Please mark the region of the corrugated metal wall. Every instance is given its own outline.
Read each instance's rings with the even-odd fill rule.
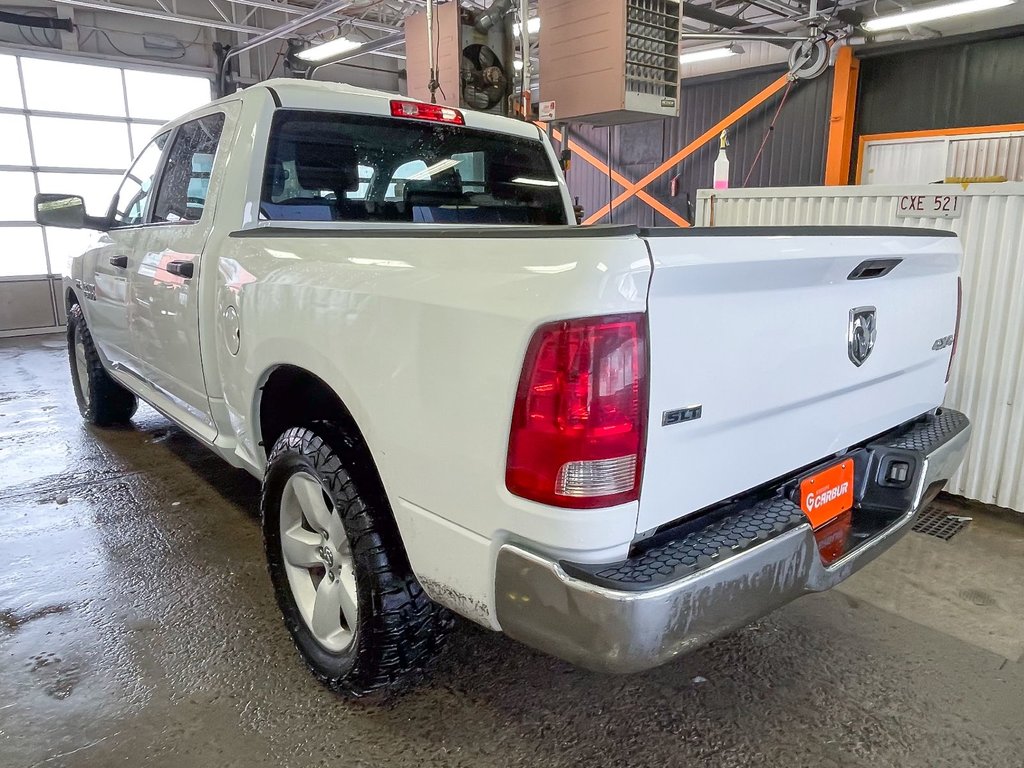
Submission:
[[[1005,134],[981,134],[968,136],[912,138],[866,142],[860,178],[860,184],[931,183],[949,178],[978,178],[1002,176],[1009,181],[1024,181],[1024,136]]]
[[[611,168],[636,181],[777,79],[785,69],[771,69],[681,82],[681,117],[673,120],[659,120],[607,128],[573,126],[573,138],[603,162],[608,161],[609,136],[611,140]],[[747,186],[819,184],[823,182],[831,93],[831,71],[814,80],[796,82]],[[697,189],[710,186],[719,142],[712,141],[648,187],[647,191],[688,220],[692,221]],[[731,184],[740,185],[748,172],[781,99],[780,93],[752,112],[729,131],[730,142]],[[608,177],[576,157],[566,179],[573,194],[579,197],[588,214],[607,206],[609,199]],[[613,211],[612,222],[646,225],[667,225],[671,223],[634,198]],[[670,197],[669,182],[674,173],[680,174],[679,196]],[[617,196],[624,188],[613,182],[610,196]]]
[[[1002,175],[1009,181],[1024,181],[1024,135],[999,135],[952,139],[950,143],[946,178],[972,178]]]
[[[865,145],[859,184],[924,184],[944,181],[946,175],[948,141],[945,137],[872,142]]]
[[[863,50],[858,54],[861,60],[853,153],[861,135],[960,127],[998,125],[1024,122],[1024,98],[1022,94],[1022,73],[1024,69],[1024,31],[1018,28],[1013,30],[991,30],[987,35],[1007,35],[996,39],[980,40],[977,36],[915,45],[899,44],[902,49],[895,52]],[[855,181],[851,168],[851,184]]]
[[[720,226],[737,225],[829,224],[914,226],[958,232],[965,255],[963,270],[964,302],[959,348],[947,394],[946,404],[966,413],[975,425],[969,457],[949,486],[950,491],[970,498],[1024,512],[1024,183],[961,185],[790,188],[766,190],[733,190],[717,193],[702,191],[698,207],[698,222]],[[896,219],[896,197],[905,194],[959,194],[964,209],[960,219]]]

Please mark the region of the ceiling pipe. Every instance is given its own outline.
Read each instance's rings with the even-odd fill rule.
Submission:
[[[501,22],[504,16],[512,8],[512,0],[494,0],[494,2],[485,10],[475,17],[474,28],[479,32],[486,33],[494,26]]]
[[[232,58],[272,40],[285,36],[312,22],[320,20],[350,5],[353,0],[335,0],[319,8],[273,29],[265,31],[249,40],[229,50],[224,59],[224,65]]]
[[[809,36],[792,36],[781,34],[768,34],[731,32],[727,33],[680,33],[679,39],[722,41],[759,41],[775,43],[785,43],[802,42],[807,40]]]
[[[132,7],[89,0],[52,0],[58,4],[91,10],[130,15],[210,29],[218,29],[245,34],[258,34],[265,31],[259,28],[216,19],[199,18],[169,13],[160,10]]]
[[[228,0],[231,4],[262,9],[287,15],[300,15],[307,14],[310,9],[281,3],[270,2],[266,0]],[[325,17],[329,21],[341,23],[349,23],[362,28],[392,33],[396,27],[356,17],[342,15],[338,16]]]
[[[312,22],[320,20],[350,5],[353,0],[335,0],[300,17],[294,19],[273,29],[264,31],[247,41],[229,49],[225,53],[220,62],[217,84],[218,95],[225,95],[227,91],[227,84],[230,61],[245,52],[253,49],[265,43],[285,36]]]
[[[520,0],[519,14],[520,20],[520,33],[519,37],[522,53],[523,67],[520,73],[521,81],[520,109],[523,120],[530,120],[532,115],[531,94],[532,77],[531,60],[530,54],[531,50],[531,42],[529,28],[529,0]]]
[[[682,2],[681,6],[683,16],[715,26],[733,29],[740,27],[754,31],[760,31],[766,34],[776,34],[768,27],[757,25],[750,25],[748,21],[730,15],[724,14],[703,6],[697,6],[690,2]],[[783,43],[777,40],[765,40],[773,44],[788,47]],[[745,31],[741,36],[745,38],[750,39]],[[734,35],[728,39],[735,39]],[[791,37],[786,40],[792,42]]]
[[[305,74],[305,79],[312,79],[315,72],[322,67],[335,64],[339,64],[359,56],[372,53],[377,53],[386,48],[402,44],[406,41],[404,31],[363,43],[358,47],[344,53],[331,60],[311,64]]]

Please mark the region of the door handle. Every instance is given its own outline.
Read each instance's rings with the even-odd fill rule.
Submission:
[[[128,264],[128,255],[119,255],[110,257],[109,262],[112,266],[122,269],[127,268]]]
[[[192,278],[194,273],[194,263],[191,261],[171,261],[166,266],[166,271],[171,274],[179,276],[186,279]]]

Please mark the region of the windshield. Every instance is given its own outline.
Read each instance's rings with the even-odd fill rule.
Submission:
[[[563,225],[568,223],[555,171],[540,141],[429,122],[315,111],[279,110],[274,118],[264,176],[260,213],[263,220],[312,221],[420,222],[475,224],[520,224]]]

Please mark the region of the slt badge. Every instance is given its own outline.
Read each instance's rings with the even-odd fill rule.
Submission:
[[[863,306],[851,309],[849,313],[848,342],[848,352],[850,360],[858,367],[864,363],[871,353],[874,347],[876,339],[876,306]]]

